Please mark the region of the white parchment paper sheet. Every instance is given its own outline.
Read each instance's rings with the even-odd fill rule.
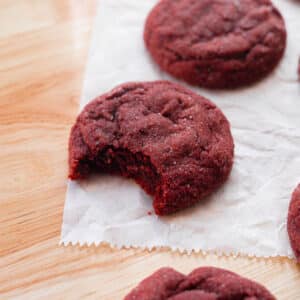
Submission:
[[[300,180],[300,85],[297,81],[297,65],[300,52],[300,3],[292,0],[273,0],[284,15],[288,32],[288,46],[282,63],[271,76],[251,87],[236,91],[218,92],[197,88],[193,89],[215,102],[224,112],[231,122],[236,147],[235,162],[230,180],[216,193],[207,200],[193,208],[173,216],[160,218],[148,212],[152,210],[151,199],[132,181],[110,176],[95,176],[83,182],[69,182],[64,213],[61,242],[65,244],[98,244],[104,241],[119,247],[126,246],[145,247],[149,248],[163,246],[186,251],[199,250],[260,256],[292,256],[286,231],[286,220],[288,205],[292,191]],[[147,81],[161,79],[173,79],[160,71],[147,54],[143,41],[143,27],[146,16],[157,0],[101,0],[99,5],[87,67],[81,104],[81,108],[90,100],[121,83],[129,81]]]

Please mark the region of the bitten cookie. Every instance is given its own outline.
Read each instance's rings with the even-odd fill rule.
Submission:
[[[203,267],[195,270],[186,276],[170,268],[162,268],[149,277],[144,280],[123,299],[126,300],[132,300],[136,299],[143,300],[216,300],[220,299],[233,300],[275,300],[275,297],[261,285],[240,276],[232,272],[217,268],[211,267]]]
[[[288,233],[291,245],[296,257],[298,262],[300,263],[300,183],[293,193],[289,208],[287,225]]]
[[[161,0],[153,9],[147,19],[144,32],[144,38],[146,46],[154,59],[162,69],[176,77],[192,84],[210,88],[235,88],[253,83],[270,73],[278,63],[283,55],[286,44],[286,31],[284,21],[280,13],[269,0],[249,0],[245,1],[225,0]]]
[[[222,184],[228,177],[232,167],[234,146],[229,123],[219,108],[208,100],[179,85],[164,81],[142,83],[130,83],[121,85],[110,92],[99,97],[87,105],[78,117],[76,122],[72,129],[69,144],[69,178],[74,179],[86,178],[93,171],[116,174],[134,179],[148,193],[154,197],[153,205],[157,215],[165,215],[173,213],[193,205],[212,192]]]

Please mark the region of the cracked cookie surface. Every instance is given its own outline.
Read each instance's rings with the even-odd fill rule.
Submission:
[[[69,144],[69,178],[74,179],[86,178],[93,171],[116,174],[134,179],[146,192],[154,197],[153,205],[157,215],[164,215],[173,213],[193,205],[220,186],[228,177],[232,167],[234,147],[230,129],[230,125],[223,113],[210,101],[177,84],[164,81],[124,84],[105,94],[95,99],[84,108],[72,129]]]
[[[289,206],[288,219],[287,226],[290,242],[295,255],[298,262],[300,263],[300,183],[293,193],[291,201]]]
[[[265,76],[274,69],[283,55],[286,43],[286,33],[284,21],[278,10],[272,4],[269,0],[246,0],[242,1],[230,0],[161,0],[150,13],[147,19],[144,32],[144,38],[146,46],[154,59],[162,69],[176,77],[192,84],[210,88],[234,88],[253,83]]]
[[[131,300],[135,299],[144,300],[231,300],[275,300],[275,298],[268,290],[258,283],[251,281],[227,270],[211,267],[202,267],[195,270],[186,276],[178,272],[171,268],[163,268],[157,271],[152,275],[144,280],[123,299],[126,300]]]

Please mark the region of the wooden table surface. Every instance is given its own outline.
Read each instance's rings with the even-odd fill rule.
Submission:
[[[59,241],[66,187],[67,163],[67,141],[70,127],[77,112],[92,22],[95,11],[95,0],[0,0],[0,179],[0,299],[99,299],[108,300],[121,299],[138,282],[157,268],[170,265],[185,273],[198,266],[211,265],[230,269],[264,284],[280,299],[300,300],[300,267],[287,259],[274,258],[270,259],[219,257],[212,255],[195,254],[190,256],[164,250],[146,251],[140,249],[120,250],[112,249],[108,246],[94,247],[63,247],[58,245]]]

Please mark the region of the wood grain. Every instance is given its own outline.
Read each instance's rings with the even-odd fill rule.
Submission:
[[[150,252],[139,249],[120,250],[112,249],[108,246],[94,247],[64,247],[58,246],[66,186],[67,158],[67,141],[70,127],[77,113],[92,21],[95,10],[95,1],[65,0],[0,0],[0,7],[0,190],[0,299],[98,299],[109,300],[120,299],[143,278],[159,267],[170,265],[186,273],[198,266],[211,265],[227,268],[265,284],[279,299],[300,300],[300,268],[293,262],[286,259],[259,259],[207,256],[202,254],[184,255],[173,253],[165,249]]]

